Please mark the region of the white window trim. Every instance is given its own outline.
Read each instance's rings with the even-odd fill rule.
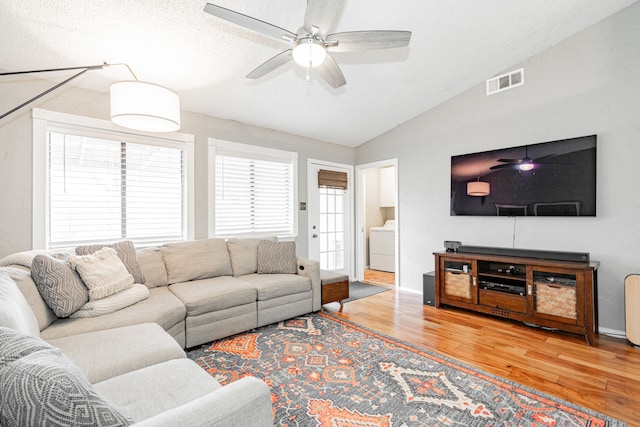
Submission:
[[[151,133],[127,131],[109,121],[34,108],[32,112],[33,124],[33,143],[32,169],[33,173],[32,192],[32,249],[46,249],[48,230],[48,199],[49,183],[47,177],[48,166],[47,132],[54,130],[76,132],[83,135],[104,137],[104,132],[126,135],[127,141],[147,143],[151,137],[156,145],[163,145],[175,147],[179,144],[186,144],[186,162],[187,194],[183,227],[186,231],[186,239],[194,239],[195,204],[194,199],[194,135],[174,132],[159,135]]]
[[[294,240],[298,235],[298,157],[298,153],[294,152],[228,141],[214,138],[209,138],[208,143],[208,177],[209,193],[208,197],[209,221],[208,220],[209,237],[231,237],[229,236],[216,236],[215,231],[215,179],[216,173],[215,166],[216,154],[241,154],[255,159],[264,160],[272,159],[281,161],[285,160],[293,162],[293,207],[294,211],[293,220],[293,235],[277,236],[282,240]],[[245,237],[260,237],[249,233],[242,236]]]

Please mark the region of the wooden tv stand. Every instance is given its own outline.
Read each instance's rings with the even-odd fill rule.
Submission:
[[[435,307],[440,308],[447,306],[452,306],[567,332],[584,335],[589,344],[593,346],[597,327],[597,274],[598,262],[575,262],[512,256],[449,252],[436,252],[435,257]]]

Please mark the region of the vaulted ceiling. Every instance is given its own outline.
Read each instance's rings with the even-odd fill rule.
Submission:
[[[409,47],[387,50],[333,54],[348,83],[335,90],[311,70],[310,80],[306,81],[306,69],[290,63],[255,81],[244,77],[262,63],[288,47],[288,43],[266,37],[203,12],[207,0],[52,0],[5,0],[0,3],[0,69],[12,71],[110,63],[127,63],[140,79],[165,86],[177,92],[184,110],[353,147],[357,146],[381,134],[609,16],[638,0],[402,0],[344,0],[329,32],[365,30],[407,30],[413,33]],[[273,24],[295,33],[302,25],[306,4],[305,0],[209,0],[214,3]],[[106,93],[112,82],[132,78],[125,66],[114,66],[86,74],[71,84]],[[61,81],[70,74],[52,73],[49,79]]]

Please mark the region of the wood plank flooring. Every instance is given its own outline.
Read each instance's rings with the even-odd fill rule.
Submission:
[[[364,283],[381,284],[393,286],[395,285],[395,273],[382,271],[378,270],[372,270],[368,269],[364,271]]]
[[[623,339],[597,335],[595,346],[589,346],[583,337],[549,331],[509,321],[455,309],[438,309],[422,304],[422,296],[401,292],[386,292],[343,304],[341,312],[338,303],[324,305],[325,310],[369,328],[474,366],[483,370],[627,422],[628,426],[640,426],[640,349],[630,345]]]

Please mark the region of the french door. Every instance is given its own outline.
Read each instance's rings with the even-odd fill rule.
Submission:
[[[352,244],[352,166],[309,160],[308,169],[308,247],[309,259],[319,260],[321,269],[352,275],[352,261],[353,257]],[[346,188],[330,186],[318,186],[318,178],[320,171],[331,171],[346,175]]]

